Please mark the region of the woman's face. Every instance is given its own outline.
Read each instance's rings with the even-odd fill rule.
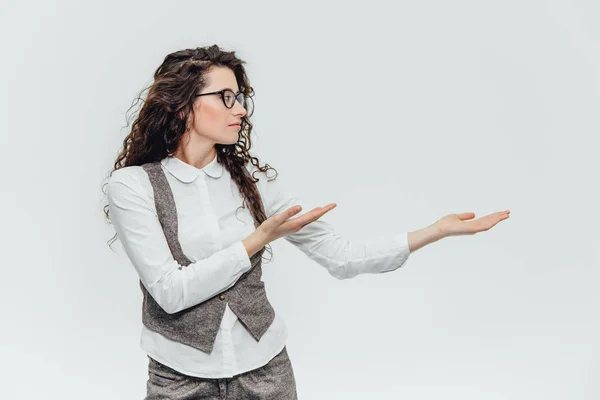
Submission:
[[[230,125],[236,123],[241,123],[242,117],[246,115],[247,111],[240,103],[236,101],[231,109],[227,108],[222,99],[220,94],[209,95],[196,97],[194,104],[194,116],[190,130],[190,134],[197,135],[214,143],[225,144],[235,144],[239,138],[240,125]],[[226,67],[212,67],[210,71],[206,74],[207,84],[199,93],[208,93],[222,90],[228,88],[237,94],[239,90],[235,76],[232,70]]]

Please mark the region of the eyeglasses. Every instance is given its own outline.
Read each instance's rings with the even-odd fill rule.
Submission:
[[[223,90],[214,92],[206,93],[196,94],[196,97],[200,96],[209,95],[219,94],[220,95],[225,106],[230,109],[234,106],[236,100],[246,109],[249,115],[251,115],[253,110],[253,101],[251,96],[247,98],[251,101],[247,102],[243,92],[239,92],[236,94],[232,91],[228,89]]]

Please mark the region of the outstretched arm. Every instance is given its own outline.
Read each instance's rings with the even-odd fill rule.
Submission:
[[[492,214],[474,221],[464,221],[474,217],[474,213],[450,214],[424,228],[411,232],[401,231],[393,235],[373,237],[368,240],[349,240],[339,235],[332,225],[319,218],[335,207],[336,203],[332,203],[324,207],[318,207],[297,218],[291,218],[303,208],[302,201],[293,195],[283,178],[279,176],[272,180],[261,179],[258,186],[266,206],[267,218],[280,214],[277,221],[265,221],[257,230],[256,239],[260,248],[281,235],[271,233],[281,231],[285,239],[296,246],[309,257],[325,267],[331,275],[339,279],[347,279],[365,273],[379,273],[390,272],[404,265],[413,252],[428,244],[448,236],[476,233],[490,228],[500,221],[508,217],[509,211]],[[286,225],[295,226],[290,232]]]

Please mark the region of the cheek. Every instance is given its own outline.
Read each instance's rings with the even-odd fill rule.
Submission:
[[[227,113],[220,108],[210,105],[205,105],[199,114],[198,123],[201,130],[216,131],[222,130],[227,124]]]
[[[221,112],[215,107],[211,105],[212,106],[205,107],[204,111],[205,117],[209,118],[208,119],[208,120],[216,122],[220,117]]]

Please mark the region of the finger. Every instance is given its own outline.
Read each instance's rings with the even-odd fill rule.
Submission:
[[[295,205],[282,212],[271,217],[278,226],[283,224],[296,214],[302,210],[302,205]],[[322,207],[317,207],[310,212],[303,215],[311,215]]]
[[[302,210],[302,206],[300,205],[295,205],[282,212],[275,215],[271,217],[277,224],[277,225],[281,225],[283,223],[291,217],[296,214]]]
[[[479,229],[487,231],[493,227],[501,221],[509,217],[508,216],[507,214],[494,214],[496,215],[491,215],[481,220],[481,225]]]
[[[319,218],[326,213],[337,206],[334,202],[324,207],[317,207],[311,211],[297,218],[303,220],[308,220],[313,221]]]
[[[294,226],[298,227],[303,226],[309,223],[313,222],[318,219],[326,213],[337,206],[337,203],[332,203],[324,207],[317,207],[309,212],[303,215],[293,219],[289,219],[288,222],[293,222]]]
[[[494,220],[496,223],[501,221],[509,217],[510,216],[508,212],[504,212],[503,210],[503,212],[499,212],[488,216],[489,218]]]
[[[466,213],[462,213],[458,214],[458,218],[461,220],[466,220],[471,219],[475,217],[475,213],[471,212],[464,212]]]

